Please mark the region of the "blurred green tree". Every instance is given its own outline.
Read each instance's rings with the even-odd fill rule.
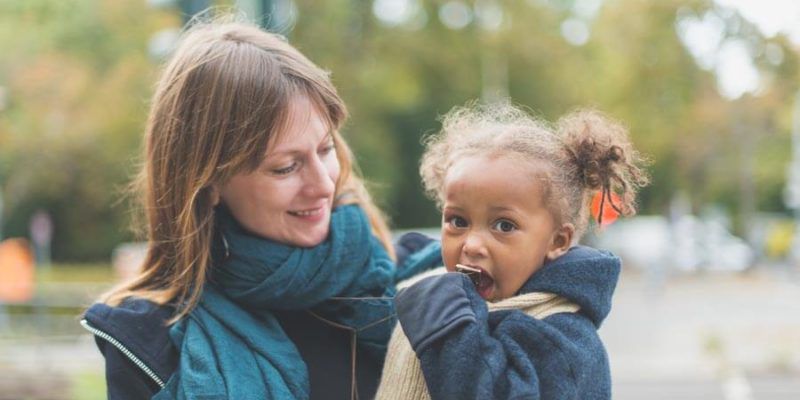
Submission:
[[[403,16],[385,16],[379,0],[294,0],[294,24],[288,34],[292,43],[322,67],[330,71],[353,116],[343,130],[374,193],[399,228],[438,225],[439,216],[432,203],[422,195],[417,167],[425,134],[439,129],[437,118],[454,106],[476,99],[489,101],[506,95],[550,121],[581,105],[597,108],[628,124],[637,147],[652,158],[653,185],[642,193],[640,210],[645,213],[664,213],[677,190],[688,193],[696,212],[709,203],[719,203],[738,214],[740,228],[753,210],[783,211],[782,194],[789,151],[792,101],[798,88],[798,60],[794,45],[783,36],[767,38],[735,12],[707,0],[608,0],[589,13],[575,0],[488,1],[407,0]],[[174,10],[154,10],[142,2],[29,0],[0,2],[0,83],[8,98],[0,109],[0,184],[5,200],[3,233],[26,236],[29,217],[37,209],[49,209],[55,220],[54,260],[104,260],[116,243],[131,238],[126,204],[115,205],[136,165],[149,98],[157,75],[157,63],[148,58],[148,41],[158,29],[181,26],[181,16]],[[732,100],[721,95],[715,73],[696,59],[681,40],[682,21],[711,15],[723,22],[723,38],[743,41],[764,82],[757,92]],[[233,0],[214,3],[233,5]]]
[[[115,244],[131,238],[126,207],[115,207],[137,157],[147,103],[155,76],[155,65],[148,59],[146,43],[151,33],[159,27],[174,23],[171,15],[148,13],[143,2],[79,1],[34,1],[0,2],[0,44],[5,54],[0,61],[0,85],[7,88],[8,104],[0,113],[0,182],[6,203],[3,233],[8,236],[28,236],[28,220],[36,209],[48,210],[53,217],[55,228],[52,250],[54,259],[60,261],[105,260]]]

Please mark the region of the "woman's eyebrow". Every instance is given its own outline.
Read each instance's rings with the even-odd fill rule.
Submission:
[[[266,154],[265,157],[266,158],[283,155],[302,155],[307,151],[303,149],[293,149],[289,148],[289,149],[280,150],[276,151],[272,151]],[[319,144],[325,143],[327,141],[332,139],[332,134],[327,134]]]
[[[294,149],[286,149],[288,150],[284,150],[271,152],[265,155],[264,160],[268,161],[272,158],[279,156],[289,155],[296,156],[302,155],[305,151]]]

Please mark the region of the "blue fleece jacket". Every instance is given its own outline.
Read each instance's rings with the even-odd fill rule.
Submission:
[[[554,314],[539,321],[518,310],[488,312],[486,304],[465,274],[449,273],[425,279],[398,294],[395,300],[399,321],[421,363],[422,370],[432,399],[611,399],[610,373],[607,354],[596,330],[610,311],[612,295],[619,276],[620,259],[610,253],[580,246],[571,249],[564,255],[542,267],[523,286],[519,293],[546,292],[557,294],[580,306],[580,312]]]

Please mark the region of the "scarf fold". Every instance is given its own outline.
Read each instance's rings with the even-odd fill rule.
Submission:
[[[380,242],[372,234],[368,220],[360,206],[349,205],[336,208],[332,214],[328,239],[313,248],[294,247],[258,237],[246,232],[224,207],[216,211],[217,234],[212,251],[214,267],[197,308],[170,330],[171,337],[180,353],[179,367],[166,386],[154,399],[218,398],[309,399],[309,380],[306,366],[293,342],[288,338],[271,310],[307,310],[321,317],[357,331],[358,347],[382,358],[395,321],[392,299],[394,295],[394,265]]]

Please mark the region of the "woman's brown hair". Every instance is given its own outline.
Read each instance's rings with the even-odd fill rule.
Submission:
[[[211,266],[211,245],[214,227],[213,186],[223,184],[236,173],[254,171],[262,161],[267,149],[284,130],[288,123],[290,103],[299,96],[308,98],[330,125],[341,169],[336,189],[337,203],[357,203],[365,210],[375,233],[393,257],[390,235],[384,216],[372,201],[362,181],[355,172],[352,153],[338,131],[347,117],[347,110],[325,71],[316,66],[280,36],[266,32],[255,26],[239,22],[199,23],[186,31],[179,46],[166,65],[154,94],[145,133],[145,154],[144,165],[132,186],[140,197],[147,223],[147,255],[137,278],[111,289],[100,300],[115,306],[128,297],[139,297],[161,304],[173,304],[176,310],[171,322],[175,322],[192,310],[198,301]]]

